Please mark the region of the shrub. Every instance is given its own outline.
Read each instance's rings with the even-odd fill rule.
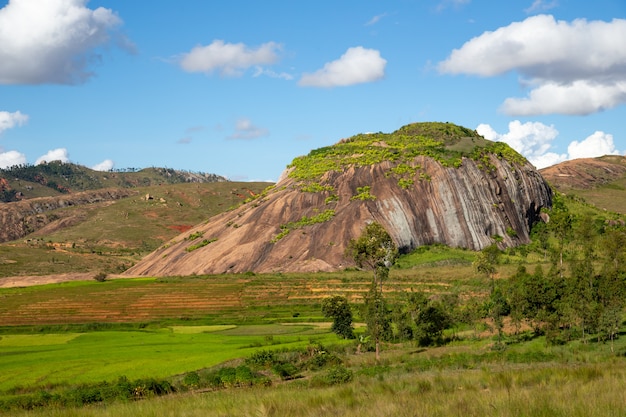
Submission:
[[[186,387],[191,388],[195,388],[199,386],[200,382],[200,378],[197,372],[191,372],[186,374],[183,380],[183,383]]]
[[[94,279],[95,280],[99,282],[103,282],[106,280],[107,276],[108,275],[104,272],[99,272],[93,277]]]
[[[331,368],[324,374],[313,379],[310,383],[314,386],[327,386],[343,384],[352,381],[353,377],[353,372],[342,365],[338,365]]]

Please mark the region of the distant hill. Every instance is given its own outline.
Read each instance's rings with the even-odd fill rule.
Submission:
[[[608,155],[603,157],[578,159],[563,162],[540,170],[543,177],[557,190],[565,194],[578,196],[596,207],[617,213],[626,214],[626,156]]]
[[[20,165],[0,170],[0,202],[10,202],[40,197],[49,197],[91,190],[96,190],[106,188],[132,188],[162,184],[195,183],[201,183],[227,181],[224,177],[213,174],[176,170],[168,168],[159,168],[131,169],[111,171],[96,171],[77,164],[55,161],[36,165]]]
[[[8,203],[0,203],[0,243],[0,266],[0,277],[19,275],[39,275],[100,272],[113,273],[121,272],[166,241],[217,214],[238,207],[241,203],[258,195],[271,184],[261,183],[218,181],[220,182],[166,184],[132,188],[110,188],[59,195],[55,197],[43,197]]]
[[[531,225],[538,220],[541,208],[551,206],[551,188],[528,161],[504,143],[488,141],[474,131],[454,124],[433,122],[409,124],[391,133],[359,134],[295,159],[275,186],[241,207],[215,216],[172,240],[127,271],[128,275],[166,276],[234,272],[296,272],[337,271],[355,264],[344,255],[350,239],[357,238],[367,223],[375,221],[383,225],[402,253],[407,253],[422,245],[441,244],[479,251],[497,241],[502,248],[528,243]]]

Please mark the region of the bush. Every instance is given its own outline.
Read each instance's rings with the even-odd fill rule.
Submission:
[[[267,350],[261,350],[254,353],[248,358],[244,361],[247,365],[260,368],[269,368],[273,365],[278,362],[276,355],[274,352]]]
[[[329,369],[326,373],[321,376],[316,377],[311,380],[311,386],[329,386],[343,384],[352,381],[353,377],[353,372],[341,365],[337,365]]]
[[[190,388],[197,388],[200,384],[200,378],[197,372],[191,372],[186,374],[183,380],[183,384],[187,387]]]
[[[107,276],[108,275],[104,272],[99,272],[94,276],[94,280],[98,281],[99,282],[103,282],[106,280]]]

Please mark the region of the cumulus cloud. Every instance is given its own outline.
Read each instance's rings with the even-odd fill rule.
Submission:
[[[264,43],[257,48],[251,48],[242,43],[226,43],[222,40],[216,40],[206,46],[196,46],[190,52],[183,54],[179,63],[182,69],[188,72],[198,72],[210,74],[217,70],[223,76],[241,76],[245,70],[255,66],[270,65],[278,61],[279,57],[279,53],[282,48],[280,44],[273,42]]]
[[[228,139],[255,139],[261,137],[268,136],[269,132],[267,129],[259,127],[253,124],[249,119],[245,118],[240,118],[236,123],[235,127],[235,131],[232,135],[228,136]]]
[[[2,152],[2,149],[0,149],[0,168],[4,169],[5,168],[9,168],[16,165],[21,165],[26,164],[26,156],[18,151],[12,151]]]
[[[526,98],[507,98],[500,109],[507,114],[528,116],[554,113],[576,115],[584,115],[615,107],[626,102],[626,51],[621,40],[626,39],[626,19],[615,19],[609,22],[578,19],[571,22],[557,21],[551,15],[537,15],[481,35],[468,41],[460,48],[454,50],[446,60],[438,64],[439,72],[453,74],[469,74],[487,77],[497,76],[512,71],[517,71],[531,90]]]
[[[108,171],[112,170],[114,166],[114,162],[111,159],[107,159],[93,166],[92,169],[96,171]]]
[[[585,158],[594,157],[612,154],[617,155],[621,153],[615,149],[612,135],[601,131],[597,131],[588,137],[580,142],[576,141],[571,142],[568,147],[568,152],[570,159]]]
[[[101,7],[93,10],[86,7],[87,0],[49,0],[43,1],[21,0],[11,0],[0,11],[0,84],[75,84],[84,82],[92,76],[91,66],[102,59],[96,49],[111,43],[113,30],[123,22],[112,10]],[[115,44],[129,46],[130,42],[118,35]]]
[[[28,120],[28,115],[23,114],[19,111],[14,112],[0,111],[0,135],[4,131],[11,128],[24,125]]]
[[[522,123],[516,120],[509,123],[509,131],[503,134],[496,132],[489,124],[481,124],[475,129],[479,134],[492,141],[501,141],[506,143],[529,160],[536,168],[542,168],[572,159],[597,157],[609,154],[621,154],[615,148],[612,135],[598,131],[581,141],[574,141],[569,144],[567,153],[557,153],[553,151],[553,141],[558,137],[559,133],[552,125],[549,126],[539,122]]]
[[[66,148],[58,148],[49,151],[44,155],[40,157],[36,160],[35,165],[38,165],[45,162],[58,161],[64,162],[69,162],[69,154]]]
[[[385,68],[387,61],[382,58],[379,51],[372,49],[367,49],[360,46],[350,48],[337,60],[325,64],[323,68],[311,74],[304,74],[298,84],[302,86],[319,87],[327,87],[348,86],[356,84],[372,82],[383,78],[385,74]]]

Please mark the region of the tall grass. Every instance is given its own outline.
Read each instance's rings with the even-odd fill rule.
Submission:
[[[321,416],[372,417],[386,416],[409,417],[422,416],[437,417],[460,416],[537,417],[614,417],[626,415],[626,365],[623,360],[614,360],[602,364],[570,366],[556,365],[533,367],[498,366],[460,372],[453,370],[425,372],[394,372],[376,377],[360,376],[351,382],[340,386],[312,388],[304,382],[298,381],[269,388],[255,388],[169,396],[146,401],[118,403],[104,407],[94,407],[72,410],[45,410],[29,413],[16,413],[15,417],[28,416],[63,417],[82,416],[102,417],[159,416],[243,416],[269,416],[314,417]]]

